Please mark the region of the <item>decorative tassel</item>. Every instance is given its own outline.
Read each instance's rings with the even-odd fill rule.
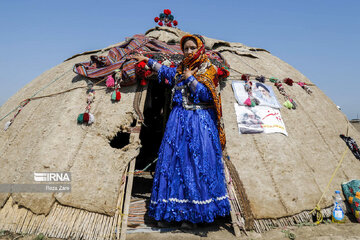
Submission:
[[[121,97],[121,93],[117,90],[113,91],[111,98],[112,101],[120,101]]]
[[[257,75],[256,80],[263,83],[265,82],[265,77],[261,75],[262,76],[258,76]]]
[[[12,123],[13,122],[9,121],[5,123],[4,130],[5,131],[9,128]]]
[[[298,85],[302,87],[306,84],[303,82],[298,82]]]
[[[120,101],[121,97],[121,93],[118,91],[116,91],[116,101]]]
[[[302,87],[308,94],[311,94],[312,92],[310,88],[308,88],[310,87],[305,84],[307,83],[302,82],[298,82],[298,85]]]
[[[89,113],[85,112],[83,115],[83,121],[84,123],[88,123],[89,119]]]
[[[252,107],[256,106],[256,102],[253,100],[251,100],[251,105],[250,106]]]
[[[289,78],[286,78],[283,80],[287,85],[292,86],[294,81],[293,80]]]
[[[286,108],[291,109],[293,108],[293,104],[288,100],[283,103],[283,104]]]
[[[113,91],[111,98],[112,101],[116,101],[116,91]]]
[[[87,99],[87,103],[89,104],[93,102],[95,98],[95,96],[93,92],[90,92],[88,95]]]
[[[79,114],[77,120],[78,124],[82,124],[84,121],[83,120],[84,114],[82,113],[83,114]]]
[[[140,86],[145,86],[147,83],[145,79],[146,78],[142,78],[140,84],[142,85]]]
[[[279,80],[277,78],[273,77],[272,77],[268,80],[271,80],[269,81],[275,83]]]
[[[242,80],[248,81],[250,77],[248,74],[242,74],[241,79]]]
[[[258,99],[254,97],[251,99],[251,100],[255,102],[256,105],[259,105],[260,103],[259,99]]]
[[[94,115],[90,113],[89,114],[89,119],[88,123],[89,125],[93,123],[94,123],[95,119]]]
[[[311,88],[306,85],[304,85],[303,88],[308,94],[311,94],[312,92],[312,90],[310,89]]]
[[[244,102],[245,105],[250,106],[251,106],[252,102],[250,98],[247,98]]]
[[[106,85],[108,88],[113,87],[115,86],[115,82],[113,77],[111,76],[113,75],[109,75],[108,77],[107,75]]]
[[[292,108],[293,109],[295,110],[297,108],[297,104],[296,103],[293,99],[289,99],[289,100],[292,104],[293,105]]]

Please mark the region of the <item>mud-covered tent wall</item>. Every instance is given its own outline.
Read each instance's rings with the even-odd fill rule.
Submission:
[[[38,96],[49,94],[80,86],[84,87],[61,94],[32,101],[23,109],[9,129],[0,133],[0,183],[25,183],[33,181],[33,171],[70,171],[72,175],[72,194],[40,194],[26,193],[0,194],[0,229],[37,233],[42,232],[53,237],[112,238],[114,233],[114,224],[118,224],[119,218],[115,219],[122,191],[124,174],[129,162],[136,157],[141,146],[136,135],[130,133],[130,143],[122,149],[112,148],[109,143],[110,139],[123,129],[127,129],[137,117],[133,108],[136,86],[122,88],[122,100],[118,103],[111,103],[110,94],[103,89],[103,85],[95,86],[96,98],[91,108],[96,120],[91,126],[78,125],[76,121],[77,115],[85,110],[86,102],[86,92],[87,80],[74,74],[71,70],[75,63],[88,61],[91,54],[106,55],[107,48],[102,51],[94,51],[74,56],[63,63],[46,72],[27,85],[7,101],[0,109],[1,118],[21,102],[56,79],[51,85],[38,94]],[[248,47],[239,43],[232,43],[205,37],[207,49],[211,49],[221,52],[231,66],[230,77],[221,84],[223,115],[227,140],[227,152],[243,187],[239,196],[246,194],[247,200],[240,210],[246,221],[253,218],[256,230],[263,231],[275,226],[289,225],[311,220],[308,212],[314,208],[347,146],[338,135],[347,133],[360,143],[360,134],[347,120],[345,116],[323,92],[298,71],[264,49]],[[235,100],[230,81],[240,79],[240,73],[245,73],[282,79],[287,77],[310,84],[313,92],[310,96],[299,85],[285,86],[285,90],[294,98],[298,105],[296,110],[281,108],[281,113],[288,132],[288,136],[277,134],[239,135],[234,108]],[[336,189],[340,189],[340,183],[360,176],[360,164],[349,151],[333,181],[329,191],[320,205],[324,210],[325,215],[330,213],[325,209],[332,205],[331,192]],[[185,33],[177,29],[165,27],[148,30],[146,35],[168,43],[177,43]],[[274,88],[279,103],[284,101],[283,96]],[[0,124],[4,124],[12,116],[8,116]]]
[[[95,117],[95,122],[91,125],[78,125],[77,120],[78,115],[84,112],[87,105],[87,91],[90,80],[73,73],[72,69],[75,63],[89,61],[90,53],[85,53],[74,57],[45,72],[16,93],[0,109],[1,118],[18,106],[21,101],[32,96],[37,93],[36,97],[51,95],[55,92],[59,94],[30,101],[24,108],[7,131],[1,129],[0,138],[0,184],[34,184],[34,172],[71,172],[71,193],[0,193],[0,229],[27,233],[42,233],[54,237],[81,237],[88,239],[94,237],[99,238],[112,238],[115,232],[114,227],[119,225],[119,204],[123,203],[124,193],[124,180],[129,162],[135,159],[141,146],[137,134],[130,131],[136,123],[137,116],[133,108],[134,99],[137,89],[136,85],[121,89],[122,98],[120,102],[111,102],[111,93],[106,91],[105,82],[95,85],[99,80],[93,80],[95,92],[95,99],[91,106],[91,111]],[[127,132],[129,137],[129,144],[120,149],[111,147],[109,142],[120,132]],[[17,112],[15,111],[0,122],[2,126]],[[107,51],[98,50],[91,54],[106,55]]]

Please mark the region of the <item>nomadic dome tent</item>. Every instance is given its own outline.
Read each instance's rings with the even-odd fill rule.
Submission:
[[[146,87],[133,85],[121,88],[122,100],[116,104],[110,101],[110,94],[101,83],[94,86],[96,97],[91,110],[95,117],[95,122],[89,126],[77,124],[76,119],[86,106],[87,88],[92,81],[73,72],[73,66],[78,63],[89,61],[90,55],[105,56],[111,47],[76,55],[42,74],[10,98],[0,109],[0,117],[5,116],[18,106],[20,100],[33,96],[42,98],[31,100],[22,110],[8,130],[0,132],[0,184],[34,184],[34,172],[71,172],[71,193],[65,193],[0,193],[0,229],[26,233],[42,233],[48,236],[61,238],[106,239],[125,237],[127,205],[132,184],[130,180],[134,170],[134,161],[139,154],[142,146],[139,136],[141,123],[138,112],[134,108],[134,102],[142,112],[145,103]],[[232,200],[234,228],[251,229],[261,232],[274,227],[291,225],[312,220],[310,212],[316,205],[343,153],[348,148],[338,134],[347,134],[360,143],[360,134],[347,120],[345,116],[329,98],[303,75],[291,66],[263,49],[248,47],[242,44],[206,38],[206,49],[220,52],[231,67],[228,79],[220,84],[223,116],[227,141],[226,163],[229,183],[229,193]],[[234,107],[235,99],[231,84],[232,80],[241,80],[242,74],[291,79],[308,84],[313,94],[309,94],[296,84],[292,86],[284,85],[285,90],[298,103],[295,111],[284,107],[280,109],[288,134],[239,134]],[[347,153],[341,166],[329,188],[329,193],[339,188],[342,182],[360,177],[360,163],[351,153]],[[145,36],[170,44],[178,44],[180,39],[185,33],[178,29],[166,27],[157,27],[146,32]],[[324,215],[329,217],[332,204],[331,194],[327,194],[320,203]],[[285,98],[274,88],[277,99],[282,102]],[[2,125],[11,118],[12,114],[0,120]],[[266,84],[273,84],[267,80]]]

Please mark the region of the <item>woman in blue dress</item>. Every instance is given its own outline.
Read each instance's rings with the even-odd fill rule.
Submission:
[[[155,60],[139,55],[135,57],[138,61],[145,61],[153,70],[158,72],[159,81],[168,80],[168,84],[173,85],[172,96],[172,108],[158,154],[158,160],[155,172],[149,209],[149,216],[162,223],[176,221],[190,225],[202,222],[213,222],[215,217],[228,215],[230,211],[230,206],[226,188],[222,158],[222,150],[225,145],[225,137],[221,122],[221,101],[216,89],[214,81],[217,76],[217,69],[209,60],[205,53],[205,47],[201,36],[195,35],[185,35],[180,42],[181,48],[184,54],[184,58],[177,68],[172,68],[159,64]]]

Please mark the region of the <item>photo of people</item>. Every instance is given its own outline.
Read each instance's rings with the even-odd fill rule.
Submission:
[[[271,88],[271,87],[259,82],[255,82],[257,83],[253,84],[253,96],[257,98],[260,102],[259,106],[260,105],[268,106],[276,108],[280,108],[280,106],[277,101],[275,96]]]
[[[240,133],[242,134],[261,133],[265,131],[262,127],[263,122],[261,119],[254,110],[256,110],[254,108],[243,106],[240,107],[237,103],[233,103],[235,104],[235,111],[236,111],[239,130]]]
[[[260,82],[252,82],[252,96],[259,100],[260,106],[267,106],[275,108],[279,108],[281,107],[278,102],[273,91],[272,87]],[[245,83],[242,81],[232,81],[232,86],[234,93],[236,99],[238,103],[239,104],[243,106],[246,105],[244,103],[249,96],[249,94],[245,91],[244,86]]]

